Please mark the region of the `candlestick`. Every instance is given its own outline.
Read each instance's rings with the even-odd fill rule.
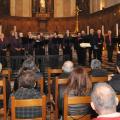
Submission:
[[[14,31],[15,33],[16,31],[16,27],[15,25],[13,29]]]
[[[2,25],[0,25],[0,35],[2,32]]]
[[[116,36],[118,37],[119,32],[118,34],[118,32],[119,28],[117,27],[119,27],[117,22],[116,27]]]
[[[102,35],[104,35],[104,25],[102,25]]]
[[[89,35],[89,34],[90,30],[89,32],[90,28],[91,27],[87,26],[87,35]]]

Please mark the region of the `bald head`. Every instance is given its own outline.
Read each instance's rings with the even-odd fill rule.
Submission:
[[[118,102],[116,96],[116,94],[112,87],[106,83],[98,83],[94,86],[91,96],[92,102],[94,105],[94,109],[99,113],[103,112],[101,111],[107,111],[105,112],[109,111],[116,110],[117,102]]]

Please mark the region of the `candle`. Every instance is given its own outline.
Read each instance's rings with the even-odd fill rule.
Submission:
[[[102,25],[102,35],[104,35],[104,25]]]
[[[119,32],[118,34],[118,32],[119,28],[117,27],[119,27],[117,23],[116,25],[116,36],[118,37]]]
[[[89,31],[90,27],[88,25],[87,27],[87,35],[89,35]]]
[[[16,27],[15,25],[13,29],[14,31],[15,33],[16,31]]]
[[[2,32],[2,25],[0,25],[0,35]]]

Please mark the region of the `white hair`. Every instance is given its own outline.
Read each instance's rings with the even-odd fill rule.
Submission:
[[[62,67],[62,69],[64,72],[68,72],[68,73],[72,71],[74,66],[73,62],[69,61],[65,61]]]
[[[93,59],[91,62],[91,69],[100,69],[101,67],[101,62],[97,59]]]

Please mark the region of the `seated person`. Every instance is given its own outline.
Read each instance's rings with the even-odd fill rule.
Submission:
[[[70,74],[73,70],[74,69],[74,65],[73,62],[69,61],[65,61],[62,67],[63,73],[58,77],[61,78],[68,78]],[[59,85],[59,89],[58,87],[59,91],[59,95],[58,98],[59,96],[58,100],[59,98],[58,104],[59,102],[59,113],[61,117],[62,113],[62,108],[63,102],[64,92],[66,88],[66,85]]]
[[[59,78],[68,78],[70,74],[73,69],[74,65],[73,62],[69,61],[65,61],[62,67],[63,73],[62,72],[59,76]],[[59,88],[61,92],[60,93],[61,95],[62,93],[62,95],[59,96],[62,96],[63,98],[63,92],[64,90],[63,86],[60,86],[63,88]],[[55,78],[52,83],[52,88],[55,88]],[[52,93],[54,98],[55,98],[55,91],[56,90],[52,89]],[[63,91],[61,91],[61,90],[62,90]]]
[[[98,117],[93,120],[120,120],[120,113],[116,112],[116,107],[118,104],[118,99],[115,92],[112,88],[111,86],[106,83],[98,83],[94,86],[91,96],[91,105],[94,110],[98,113]]]
[[[72,61],[65,61],[62,67],[63,73],[58,77],[63,78],[67,78],[69,76],[73,69],[74,65]]]
[[[69,77],[68,83],[67,86],[66,93],[70,96],[85,96],[90,95],[90,93],[92,86],[91,82],[87,73],[85,69],[81,67],[77,68],[75,68],[71,73]],[[86,104],[80,104],[78,105],[70,105],[68,109],[68,114],[69,116],[80,115],[85,115],[91,113],[91,109],[90,105]]]
[[[93,59],[91,62],[91,67],[92,71],[91,69],[91,75],[95,77],[98,77],[107,76],[108,74],[106,70],[101,68],[101,62],[97,59]]]
[[[111,85],[114,90],[119,94],[120,94],[120,85],[119,87],[120,81],[120,66],[116,65],[118,66],[116,66],[117,70],[118,73],[116,74],[112,74],[109,76],[109,80],[108,81],[109,85]]]
[[[20,69],[18,73],[18,77],[21,76],[22,73],[27,70],[32,70],[35,74],[35,80],[39,80],[42,75],[39,69],[36,65],[34,61],[34,60],[33,56],[29,55],[28,55],[26,59],[23,63],[21,68]],[[14,83],[14,90],[16,91],[18,88],[18,80],[20,79],[16,79]]]
[[[27,59],[23,62],[22,66],[19,71],[18,75],[19,75],[25,70],[33,70],[36,74],[35,73],[36,79],[39,79],[41,75],[39,68],[36,66],[34,59],[34,57],[30,55],[29,55],[25,58]]]
[[[33,71],[28,70],[24,72],[23,72],[21,76],[19,78],[19,87],[16,92],[11,95],[15,96],[16,99],[36,99],[41,98],[40,91],[36,91],[38,90],[34,89],[35,83],[35,75]],[[28,107],[24,108],[16,108],[16,114],[17,118],[25,119],[29,118],[27,119],[33,118],[40,117],[42,113],[41,108],[39,107]],[[9,108],[13,107],[11,105],[11,99],[9,102]]]

